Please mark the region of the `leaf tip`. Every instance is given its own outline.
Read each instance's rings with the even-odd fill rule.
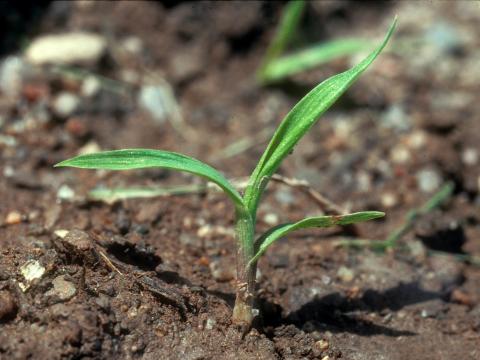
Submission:
[[[371,219],[375,219],[383,217],[386,215],[384,212],[378,211],[372,211],[370,212],[371,218]]]

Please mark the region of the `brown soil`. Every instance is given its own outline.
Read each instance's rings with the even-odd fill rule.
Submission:
[[[448,202],[417,222],[396,248],[386,253],[335,247],[333,242],[350,234],[342,229],[307,231],[290,236],[272,247],[259,264],[258,303],[262,316],[244,340],[230,322],[234,291],[234,250],[232,205],[218,192],[144,199],[131,199],[108,204],[86,199],[88,191],[97,186],[161,186],[199,182],[194,177],[158,170],[114,173],[52,168],[53,164],[76,153],[92,141],[102,149],[146,147],[176,150],[207,161],[233,178],[249,175],[268,139],[228,159],[221,150],[238,139],[257,136],[266,127],[276,125],[292,105],[315,83],[350,66],[344,59],[293,78],[287,85],[259,89],[253,76],[272,34],[283,4],[247,2],[199,3],[86,2],[53,4],[41,22],[40,33],[84,29],[102,34],[109,40],[109,57],[91,71],[121,81],[144,76],[147,82],[163,77],[172,85],[188,131],[183,137],[168,121],[158,124],[135,104],[139,81],[123,95],[104,90],[89,99],[79,94],[83,80],[44,71],[30,74],[17,98],[0,97],[0,169],[4,175],[0,179],[0,359],[16,359],[480,359],[480,270],[469,257],[480,256],[479,200],[480,150],[478,57],[480,9],[475,2],[311,3],[302,27],[305,43],[349,35],[379,38],[396,13],[400,23],[393,43],[410,45],[382,55],[345,97],[315,126],[280,169],[283,175],[305,179],[336,203],[354,210],[374,209],[387,212],[385,220],[359,225],[360,238],[383,239],[403,222],[407,212],[424,204],[439,186],[434,182],[454,181],[455,192]],[[272,182],[259,211],[259,232],[271,224],[320,212],[307,195]],[[447,24],[459,39],[453,47],[411,45],[438,24]],[[81,96],[81,109],[67,119],[52,115],[52,100],[63,89]],[[39,266],[46,272],[29,284],[21,273],[27,264]],[[133,55],[125,50],[125,39],[133,36],[143,44],[142,51]],[[71,231],[63,240],[58,230]]]

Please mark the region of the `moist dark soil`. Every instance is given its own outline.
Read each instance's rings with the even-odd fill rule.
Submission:
[[[109,42],[106,57],[86,68],[89,72],[115,80],[88,97],[82,89],[87,79],[74,71],[54,72],[50,66],[28,70],[17,93],[0,96],[0,306],[0,359],[9,359],[466,359],[480,359],[479,179],[480,167],[479,83],[480,8],[477,2],[321,2],[311,2],[301,25],[298,47],[347,35],[379,40],[396,13],[400,22],[390,48],[307,135],[281,167],[281,175],[308,180],[312,187],[346,210],[385,210],[387,217],[352,228],[302,231],[275,244],[259,262],[258,305],[261,315],[245,338],[230,322],[235,286],[232,206],[224,196],[213,189],[189,194],[110,201],[92,200],[88,192],[97,187],[161,187],[202,182],[192,176],[161,170],[113,172],[52,168],[55,163],[83,151],[135,147],[156,148],[182,152],[211,163],[232,179],[249,175],[274,128],[293,105],[315,84],[357,62],[361,57],[338,60],[270,87],[259,87],[254,76],[280,16],[284,2],[61,2],[49,4],[34,30],[35,35],[83,30],[100,34]],[[313,200],[298,189],[271,182],[259,210],[258,232],[276,224],[322,212]],[[339,247],[339,239],[383,239],[404,223],[408,212],[425,204],[447,181],[455,184],[452,196],[425,215],[388,251]],[[181,114],[158,120],[138,105],[137,96],[145,84],[170,84]],[[75,112],[64,115],[55,112],[55,98],[66,90],[81,101]],[[248,145],[233,154],[228,146],[241,139]],[[35,39],[29,28],[28,41]]]

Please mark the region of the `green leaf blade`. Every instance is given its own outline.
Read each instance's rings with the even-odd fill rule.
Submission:
[[[277,129],[255,169],[252,174],[244,196],[245,202],[253,218],[255,218],[256,211],[260,197],[271,175],[275,173],[283,160],[293,149],[298,142],[304,135],[316,122],[321,115],[351,86],[376,58],[384,48],[389,40],[396,26],[396,17],[388,32],[380,46],[361,62],[349,70],[334,76],[322,82],[301,99],[287,115]]]
[[[236,207],[244,207],[243,199],[237,191],[224,176],[212,167],[194,158],[181,154],[167,151],[147,149],[125,149],[121,150],[108,151],[78,156],[61,162],[55,165],[55,167],[72,167],[88,169],[126,170],[157,167],[186,172],[202,177],[216,184],[225,191],[233,201]]]
[[[310,69],[338,58],[356,53],[367,48],[372,47],[370,43],[364,40],[351,38],[352,39],[343,39],[333,40],[329,42],[319,44],[292,54],[279,57],[269,62],[268,66],[265,67],[263,75],[264,77],[264,82],[274,82],[294,74]]]
[[[250,264],[254,263],[260,258],[270,245],[279,239],[292,232],[292,231],[309,228],[319,227],[323,228],[338,225],[347,225],[379,218],[383,217],[385,213],[377,211],[365,211],[343,215],[323,216],[306,218],[295,223],[281,224],[271,229],[258,238],[257,243],[258,250],[255,256],[250,260]]]

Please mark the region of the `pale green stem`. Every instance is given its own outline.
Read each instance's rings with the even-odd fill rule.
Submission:
[[[235,231],[237,246],[237,276],[236,299],[232,319],[234,323],[242,327],[246,332],[250,329],[253,319],[253,307],[255,295],[256,264],[248,265],[250,260],[254,255],[254,225],[250,214],[244,209],[237,209],[236,216],[236,224]]]

